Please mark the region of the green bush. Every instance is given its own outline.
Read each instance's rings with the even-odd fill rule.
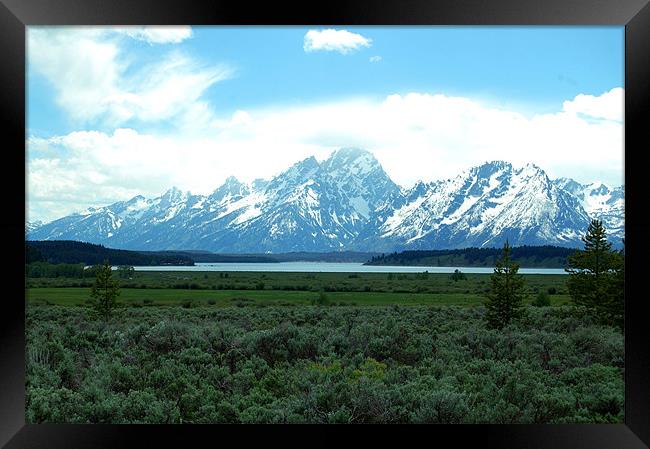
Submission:
[[[549,293],[548,293],[544,291],[540,291],[537,295],[535,299],[533,300],[532,305],[538,307],[546,307],[551,305],[550,296],[549,298]]]
[[[26,312],[26,420],[30,423],[45,422],[106,423],[241,423],[246,422],[345,423],[541,423],[624,422],[624,338],[617,328],[599,325],[596,318],[572,307],[531,307],[524,320],[513,322],[501,331],[486,328],[483,308],[412,306],[353,306],[353,300],[343,307],[288,307],[268,301],[260,307],[153,307],[129,308],[119,320],[97,321],[88,318],[84,307],[42,306],[29,303]],[[242,297],[230,299],[233,304],[256,305],[252,299]]]
[[[420,406],[413,415],[413,421],[420,423],[430,423],[449,424],[462,423],[469,412],[466,400],[465,395],[454,392],[441,390],[433,392],[422,398]]]
[[[321,290],[316,298],[312,300],[312,304],[320,306],[326,306],[330,304],[330,301],[328,297],[325,292],[325,291]]]

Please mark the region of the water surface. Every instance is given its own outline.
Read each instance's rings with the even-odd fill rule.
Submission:
[[[356,263],[312,262],[281,262],[279,263],[198,263],[194,266],[138,266],[134,267],[136,271],[186,271],[249,272],[314,272],[337,273],[420,273],[426,271],[430,273],[453,273],[457,268],[464,273],[493,273],[493,267],[449,267],[427,266],[373,266]],[[567,274],[562,268],[519,268],[519,274]]]

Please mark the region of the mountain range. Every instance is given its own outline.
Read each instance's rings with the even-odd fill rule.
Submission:
[[[320,163],[313,156],[300,161],[272,179],[242,183],[232,176],[209,195],[193,195],[173,187],[156,199],[139,196],[103,207],[92,208],[46,223],[26,223],[26,235],[29,240],[74,240],[100,244],[113,248],[140,250],[198,249],[223,253],[276,253],[298,251],[361,251],[384,252],[412,249],[448,249],[470,247],[498,247],[508,238],[511,245],[553,245],[571,247],[582,247],[581,239],[592,217],[603,220],[611,242],[619,248],[624,234],[624,186],[611,187],[599,182],[581,184],[569,178],[550,179],[542,169],[533,164],[517,168],[505,161],[491,161],[465,171],[450,179],[417,183],[407,190],[395,184],[370,152],[353,148],[342,148]]]

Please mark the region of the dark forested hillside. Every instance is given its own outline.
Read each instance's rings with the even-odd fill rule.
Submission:
[[[191,258],[194,262],[203,263],[275,263],[280,262],[273,257],[264,255],[246,254],[218,254],[206,251],[189,250],[185,251],[173,251],[162,251],[158,254],[176,255],[185,256]]]
[[[134,266],[153,265],[194,265],[194,260],[188,255],[169,252],[142,252],[113,249],[99,245],[75,241],[26,241],[26,263],[39,262],[46,262],[54,264],[64,263],[69,264],[83,263],[89,265],[101,263],[106,259],[113,265],[130,265]]]
[[[494,266],[494,262],[501,254],[501,248],[463,248],[465,249],[442,250],[410,251],[396,252],[371,258],[365,265],[388,265],[395,266],[404,265],[427,266],[466,266],[489,267]],[[521,246],[512,248],[512,258],[523,267],[565,268],[567,256],[573,253],[576,249],[552,246]]]
[[[88,265],[100,263],[107,259],[114,265],[194,265],[194,263],[269,263],[300,261],[344,262],[363,262],[379,254],[347,251],[335,252],[297,252],[273,254],[219,254],[207,251],[189,250],[138,251],[107,248],[101,245],[68,240],[48,240],[44,241],[26,241],[26,263],[38,262],[61,263],[84,263]]]
[[[308,261],[341,263],[360,262],[364,262],[374,256],[378,256],[379,253],[360,252],[350,251],[333,251],[331,252],[291,252],[287,253],[273,254],[274,258],[281,262]]]

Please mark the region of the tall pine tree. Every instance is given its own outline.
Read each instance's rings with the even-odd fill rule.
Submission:
[[[582,241],[584,242],[584,249],[577,251],[568,257],[568,267],[565,269],[570,275],[567,281],[567,287],[573,302],[577,305],[586,307],[594,311],[603,323],[623,326],[624,286],[624,252],[612,251],[612,245],[607,239],[605,228],[601,220],[592,220]]]
[[[487,294],[486,309],[486,320],[489,327],[500,329],[504,327],[517,318],[523,316],[523,296],[524,280],[522,276],[518,274],[519,265],[511,259],[511,248],[506,240],[503,248],[502,257],[495,262],[494,272],[491,276],[491,287]]]
[[[120,293],[117,279],[113,279],[111,266],[106,260],[104,264],[99,266],[96,272],[96,279],[94,284],[91,289],[92,304],[96,314],[107,320],[112,314],[117,305],[117,297]]]

